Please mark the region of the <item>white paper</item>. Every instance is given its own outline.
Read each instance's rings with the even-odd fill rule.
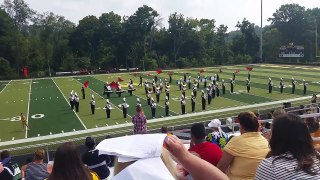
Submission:
[[[160,157],[162,150],[163,143],[166,136],[166,134],[140,134],[142,135],[137,135],[125,136],[116,138],[106,139],[99,143],[96,148],[97,149],[99,150],[99,154],[106,154],[129,158],[138,159],[158,157]]]
[[[164,164],[160,157],[156,157],[158,158],[154,158],[142,159],[137,161],[126,168],[120,172],[120,173],[113,177],[113,180],[140,180],[144,179],[149,180],[174,180],[173,176],[171,174]]]

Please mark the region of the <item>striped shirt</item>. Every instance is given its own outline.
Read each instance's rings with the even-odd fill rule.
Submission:
[[[275,161],[273,160],[278,157],[280,156],[274,156],[276,157],[271,157],[266,159],[261,162],[257,169],[255,179],[258,180],[290,180],[316,180],[320,179],[320,163],[319,159],[313,158],[314,163],[312,167],[312,171],[319,173],[316,175],[308,174],[301,170],[297,171],[296,170],[298,163],[296,159],[288,159],[282,158]],[[289,158],[293,158],[294,157],[290,154],[283,155]]]

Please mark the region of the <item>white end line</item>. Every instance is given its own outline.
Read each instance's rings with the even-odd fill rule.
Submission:
[[[0,92],[0,95],[2,93],[7,86],[8,85],[10,84],[12,80],[10,80]]]
[[[28,103],[27,109],[26,122],[28,125],[29,126],[28,118],[29,118],[30,103],[31,97],[30,99],[31,95],[31,92],[32,80],[30,82],[29,92]],[[27,135],[27,133],[29,128],[27,127],[26,126],[25,134],[25,138],[29,137]]]
[[[53,79],[52,77],[51,79],[59,90],[61,94],[64,98],[66,100],[67,104],[69,104],[68,100],[66,98],[59,87],[58,87],[56,83]],[[73,111],[81,123],[86,130],[87,128],[82,121],[76,112],[73,110]]]

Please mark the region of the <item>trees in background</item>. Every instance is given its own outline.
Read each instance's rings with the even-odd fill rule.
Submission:
[[[107,70],[115,68],[124,68],[137,67],[144,70],[160,68],[176,68],[210,66],[228,64],[249,63],[256,62],[259,52],[260,43],[258,33],[261,29],[245,19],[236,24],[238,31],[228,32],[228,27],[222,24],[218,26],[214,19],[193,19],[176,12],[169,15],[168,22],[168,27],[163,27],[162,22],[163,20],[153,8],[145,5],[138,8],[134,14],[122,17],[114,12],[103,13],[100,17],[92,16],[85,17],[76,25],[60,16],[50,12],[42,13],[35,12],[22,0],[4,0],[0,10],[0,74],[2,78],[20,76],[22,67],[28,67],[33,77],[38,76],[51,75],[51,72],[62,71],[73,71],[82,69],[99,70]],[[263,27],[263,56],[266,60],[278,60],[279,46],[291,43],[305,46],[305,56],[304,61],[315,61],[315,30],[317,24],[319,30],[320,8],[306,9],[296,4],[287,4],[280,7],[269,19],[271,25]]]

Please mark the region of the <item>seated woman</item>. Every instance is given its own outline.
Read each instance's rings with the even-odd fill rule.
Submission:
[[[240,126],[240,131],[241,135],[233,138],[228,142],[224,149],[222,157],[217,166],[222,172],[226,173],[231,180],[236,179],[254,179],[255,174],[257,168],[259,164],[266,156],[269,151],[268,142],[258,131],[259,127],[258,119],[254,113],[250,112],[243,112],[238,115]]]
[[[291,179],[320,179],[320,156],[315,150],[312,143],[312,139],[310,135],[307,127],[303,120],[298,116],[291,114],[287,114],[276,117],[273,122],[272,136],[270,142],[270,146],[271,150],[268,154],[266,159],[261,162],[257,170],[255,180],[266,179],[270,180]]]

